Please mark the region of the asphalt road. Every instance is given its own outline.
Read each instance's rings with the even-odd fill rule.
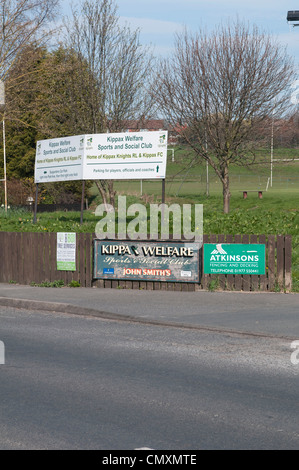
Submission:
[[[5,365],[0,365],[0,449],[71,449],[130,450],[146,447],[157,450],[252,449],[299,449],[299,415],[298,406],[299,366],[291,363],[291,345],[289,339],[260,337],[231,333],[221,333],[108,320],[50,312],[40,312],[0,307],[0,339],[5,345]]]

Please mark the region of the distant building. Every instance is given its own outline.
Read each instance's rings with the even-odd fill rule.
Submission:
[[[178,138],[178,134],[177,130],[169,125],[166,120],[160,119],[151,119],[145,120],[142,119],[138,120],[132,120],[124,121],[123,126],[123,132],[136,132],[157,131],[168,130],[168,144],[176,145]]]

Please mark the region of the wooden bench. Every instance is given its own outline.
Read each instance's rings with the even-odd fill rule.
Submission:
[[[257,192],[258,194],[259,199],[262,199],[263,190],[259,190],[261,189],[257,190],[245,190],[241,191],[243,192],[243,199],[246,199],[247,197],[247,193],[250,192]]]

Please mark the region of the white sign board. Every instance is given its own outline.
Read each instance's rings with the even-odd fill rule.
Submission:
[[[35,182],[40,183],[80,180],[83,180],[83,172],[84,136],[71,136],[73,137],[59,138],[39,141],[37,142],[35,168]]]
[[[58,232],[57,235],[57,270],[76,271],[76,233],[66,233]]]
[[[87,136],[85,149],[84,172],[84,179],[146,179],[165,178],[167,153],[167,132],[162,132],[137,132],[133,133],[99,134]]]
[[[35,183],[78,180],[125,179],[165,179],[167,158],[167,141],[168,135],[167,131],[154,131],[152,132],[145,132],[85,135],[46,140],[37,142],[35,172]]]

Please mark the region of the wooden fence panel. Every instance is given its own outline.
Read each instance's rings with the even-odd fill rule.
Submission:
[[[227,277],[227,289],[230,290],[235,290],[235,276],[232,274],[228,274]],[[234,242],[234,237],[232,234],[228,234],[226,237],[226,243],[230,244]]]
[[[245,291],[250,291],[251,280],[251,276],[249,275],[243,275],[242,278],[242,290]],[[249,244],[249,235],[246,235],[246,234],[242,236],[242,243],[245,244]]]
[[[50,254],[50,236],[50,233],[40,234],[44,236],[42,237],[43,243],[43,253],[44,261],[43,259],[44,267],[44,279],[42,280],[49,282],[51,278],[51,273]]]
[[[284,242],[284,236],[280,235],[277,235],[277,241],[276,239],[277,247],[276,245],[277,257],[277,280],[276,280],[278,288],[282,289],[284,284],[284,247],[285,249]]]
[[[237,291],[241,291],[243,286],[243,282],[242,275],[238,274],[236,275],[235,276],[235,290]],[[235,235],[234,241],[236,244],[240,244],[242,242],[241,235]]]
[[[32,275],[32,248],[31,233],[23,233],[22,235],[22,239],[23,245],[22,243],[23,255],[23,278],[24,284],[30,284],[32,281],[31,277]]]
[[[79,261],[80,285],[85,288],[85,278],[86,280],[85,273],[85,235],[84,233],[80,233],[79,235],[78,233],[78,238],[77,243],[79,243],[79,256],[78,263]]]
[[[203,240],[202,257],[201,276],[201,285],[203,289],[207,289],[208,288],[209,280],[209,275],[204,273],[203,267],[204,249],[204,244],[208,243],[210,242],[210,238],[209,235],[204,234],[203,236]]]
[[[11,255],[9,261],[9,276],[10,280],[16,280],[17,266],[18,262],[17,255],[18,257],[18,252],[17,233],[11,233],[10,237],[11,239],[11,246],[12,244]]]
[[[49,249],[48,256],[49,256],[48,260],[50,271],[50,281],[52,282],[56,280],[58,280],[58,278],[56,275],[56,255],[54,255],[56,249],[56,245],[57,235],[54,233],[49,233]]]
[[[0,235],[0,278],[1,282],[7,282],[6,277],[7,273],[7,269],[6,262],[7,258],[6,254],[8,246],[7,243],[7,233],[5,232],[1,232]]]
[[[0,282],[5,282],[3,281],[4,271],[4,264],[5,260],[4,253],[4,247],[5,241],[4,236],[4,232],[0,232]]]
[[[217,288],[218,278],[219,280],[219,275],[215,274],[210,274],[209,277],[208,287],[212,289],[215,288]],[[218,239],[218,235],[212,234],[210,234],[210,238],[209,243],[213,244],[217,243]]]
[[[11,233],[6,233],[4,239],[4,261],[3,265],[4,271],[4,282],[8,282],[12,280],[14,280],[12,275],[11,274],[10,269],[10,267],[11,269],[9,256],[7,254],[11,249],[12,245],[11,241],[12,235]]]
[[[267,291],[268,287],[267,268],[267,249],[266,250],[266,271],[265,275],[260,275],[259,278],[259,290],[263,291]],[[266,245],[266,247],[267,247],[266,236],[264,235],[260,235],[259,238],[259,243],[262,244]]]
[[[91,287],[92,285],[92,239],[91,234],[86,234],[86,287]]]
[[[42,233],[35,233],[35,236],[34,245],[37,252],[36,259],[37,257],[37,263],[35,271],[36,279],[38,279],[34,282],[41,283],[44,278],[44,251],[43,238]],[[20,246],[18,243],[18,247]]]
[[[46,281],[64,280],[65,284],[69,284],[73,280],[79,281],[82,287],[92,287],[92,286],[109,288],[113,287],[155,290],[190,291],[198,290],[198,286],[192,283],[186,283],[150,281],[125,281],[93,280],[93,244],[94,234],[78,234],[76,250],[76,271],[58,271],[56,261],[56,247],[57,233],[26,233],[0,232],[0,282],[17,282],[22,284],[39,283]],[[203,236],[203,243],[260,243],[266,245],[266,274],[258,276],[224,275],[208,275],[203,273],[203,256],[201,267],[201,282],[200,289],[209,289],[213,280],[215,285],[219,283],[220,288],[230,290],[272,291],[278,288],[290,292],[292,287],[291,267],[292,251],[292,240],[290,235],[276,235],[250,235],[216,235],[212,234]]]
[[[218,287],[223,290],[227,288],[227,276],[224,274],[220,274],[218,277]],[[221,234],[219,234],[217,238],[217,243],[225,243],[225,235]]]
[[[72,271],[72,280],[73,280],[79,283],[80,282],[79,275],[78,258],[79,260],[79,244],[77,241],[76,246],[76,269],[73,273]]]
[[[250,290],[253,291],[258,291],[259,289],[259,276],[255,275],[251,275],[253,276],[250,276]],[[251,235],[250,238],[250,243],[252,244],[256,244],[258,243],[258,239],[257,235]]]
[[[268,287],[270,291],[274,289],[275,287],[275,244],[276,246],[275,240],[275,236],[273,235],[269,235],[268,238]]]
[[[6,279],[6,252],[7,248],[6,243],[7,245],[6,237],[6,233],[2,232],[1,235],[1,239],[0,237],[1,243],[0,254],[1,258],[0,271],[0,276],[1,282],[7,282]]]

